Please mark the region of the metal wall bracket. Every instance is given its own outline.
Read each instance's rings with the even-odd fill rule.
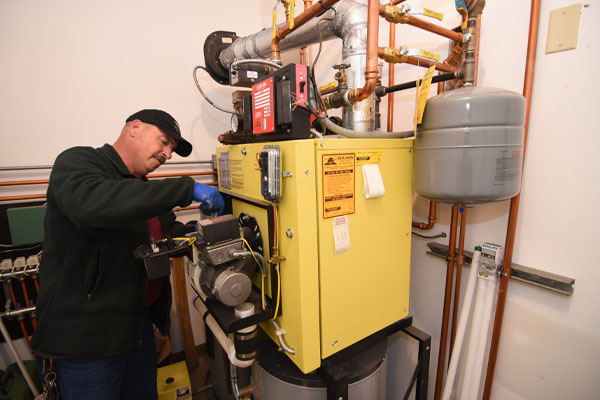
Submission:
[[[523,282],[549,290],[563,295],[570,296],[574,290],[573,286],[575,282],[575,278],[570,278],[513,263],[511,266],[511,278]],[[448,246],[446,245],[430,241],[427,245],[429,248],[428,254],[445,259],[448,252]],[[464,265],[470,265],[472,258],[472,252],[464,251]]]

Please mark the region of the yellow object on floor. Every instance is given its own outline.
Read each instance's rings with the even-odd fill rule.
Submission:
[[[192,400],[192,392],[186,362],[181,362],[158,368],[157,373],[157,382],[158,400]]]

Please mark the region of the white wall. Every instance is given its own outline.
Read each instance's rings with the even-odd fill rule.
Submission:
[[[203,63],[202,47],[205,37],[214,30],[232,30],[243,36],[269,25],[274,1],[247,2],[163,1],[89,2],[62,0],[43,2],[0,0],[0,116],[3,145],[0,149],[0,166],[51,164],[58,152],[72,145],[99,146],[116,138],[126,116],[140,108],[161,107],[177,117],[187,138],[196,145],[191,160],[205,160],[213,153],[217,136],[228,128],[229,117],[206,104],[197,91],[191,76],[193,66]],[[595,309],[600,300],[596,287],[600,274],[594,252],[595,232],[600,220],[592,207],[600,192],[597,176],[600,168],[595,156],[600,144],[594,112],[599,108],[598,49],[600,6],[596,1],[583,9],[577,50],[544,55],[549,10],[573,4],[563,0],[545,0],[542,5],[532,113],[515,248],[513,262],[577,279],[573,296],[564,297],[513,281],[510,285],[493,395],[494,399],[530,399],[597,398],[600,388],[596,375],[600,367],[600,313]],[[483,15],[479,75],[479,85],[501,87],[522,93],[529,18],[529,1],[488,1]],[[433,395],[444,289],[445,262],[425,254],[427,242],[415,239],[412,247],[411,310],[415,325],[433,336],[429,393]],[[468,209],[467,250],[484,241],[504,244],[509,203],[505,201]],[[415,346],[398,334],[392,338],[389,359],[388,398],[402,397],[416,359]],[[437,36],[402,25],[397,27],[397,46],[419,47],[446,55],[448,43]],[[410,129],[414,107],[414,89],[395,95],[395,130]],[[326,43],[316,70],[319,85],[330,81],[334,72],[329,67],[341,59],[339,41]],[[229,106],[231,90],[212,82],[203,72],[198,72],[204,89],[218,105]],[[430,0],[426,6],[446,13],[442,26],[454,27],[459,20],[450,1]],[[396,66],[396,83],[415,79],[425,72],[411,66]],[[439,205],[435,232],[448,231],[450,206]],[[416,196],[414,218],[422,221],[427,217],[428,201]],[[32,173],[2,174],[2,180],[27,179]],[[2,196],[12,193],[40,192],[40,188],[0,190]],[[387,45],[387,23],[381,20],[380,45]],[[196,343],[204,341],[201,329],[196,329]],[[382,116],[386,116],[386,99],[382,103]]]
[[[597,63],[599,30],[595,22],[600,15],[600,4],[591,1],[582,11],[577,49],[545,55],[549,11],[571,5],[574,1],[542,1],[530,127],[513,262],[576,279],[574,295],[566,297],[514,281],[510,283],[502,336],[492,397],[496,399],[596,399],[600,390],[600,383],[597,378],[600,367],[600,315],[596,309],[600,297],[596,286],[600,273],[592,252],[596,245],[594,232],[600,221],[597,211],[590,209],[600,190],[597,177],[600,167],[595,155],[600,142],[595,114],[600,104],[598,90],[600,83],[597,74],[588,71],[588,67]],[[488,2],[483,14],[479,75],[479,85],[501,87],[522,93],[529,19],[529,1]],[[445,273],[445,261],[425,255],[426,241],[414,240],[412,249],[411,310],[416,325],[433,335],[430,382],[430,399],[434,388],[441,324]],[[469,209],[466,248],[470,250],[483,240],[504,245],[509,201]],[[398,335],[389,356],[405,367],[404,359],[416,360],[416,354],[405,355],[411,346]],[[450,206],[442,205],[438,210],[438,222],[433,232],[448,231]],[[427,217],[428,202],[421,198],[415,204],[414,219],[423,220]],[[393,393],[402,394],[408,378],[387,386]],[[463,277],[469,273],[465,267]]]

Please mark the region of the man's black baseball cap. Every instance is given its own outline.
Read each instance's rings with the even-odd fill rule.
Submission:
[[[164,111],[155,109],[144,109],[133,114],[127,118],[126,123],[137,119],[145,123],[151,124],[156,126],[163,132],[178,141],[178,145],[174,151],[179,155],[186,158],[192,151],[192,145],[181,136],[179,125],[175,119],[171,115]]]

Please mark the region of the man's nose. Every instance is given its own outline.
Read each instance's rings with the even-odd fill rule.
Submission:
[[[169,146],[165,146],[164,154],[165,154],[167,160],[171,159],[172,154],[173,150],[170,145]]]

